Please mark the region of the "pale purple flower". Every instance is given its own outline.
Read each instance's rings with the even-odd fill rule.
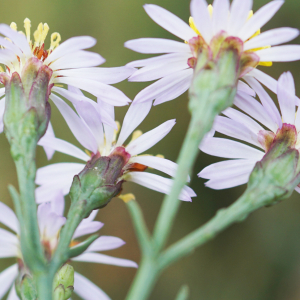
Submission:
[[[244,54],[253,54],[256,63],[269,66],[274,62],[300,60],[300,45],[291,45],[277,46],[283,43],[289,42],[299,35],[299,30],[291,28],[280,28],[269,30],[260,34],[260,29],[270,20],[283,4],[283,0],[272,1],[261,8],[251,17],[252,0],[233,0],[230,6],[229,0],[214,0],[213,5],[208,6],[206,0],[192,0],[190,7],[191,15],[190,26],[172,13],[161,7],[151,4],[144,5],[146,12],[156,23],[182,40],[182,42],[159,38],[143,38],[127,41],[125,47],[144,54],[163,54],[163,55],[135,61],[128,63],[127,66],[141,68],[131,75],[128,81],[149,81],[158,80],[138,93],[134,100],[137,103],[155,100],[154,105],[175,99],[186,91],[190,86],[193,75],[193,68],[198,52],[193,45],[201,36],[207,45],[220,35],[239,38],[243,43]],[[276,92],[276,81],[258,69],[246,68],[247,75],[256,78],[274,92]]]
[[[225,189],[241,185],[247,183],[256,162],[260,161],[268,150],[277,134],[278,130],[282,128],[283,124],[294,127],[299,135],[300,129],[300,115],[297,111],[294,80],[290,72],[281,75],[278,81],[278,100],[281,113],[278,110],[274,102],[263,88],[258,81],[250,77],[246,80],[256,92],[259,97],[261,102],[242,92],[239,92],[235,100],[235,105],[246,114],[232,108],[227,109],[222,113],[226,116],[218,116],[214,122],[213,129],[217,132],[250,144],[250,145],[226,138],[214,137],[208,137],[201,143],[200,148],[201,151],[211,155],[229,159],[216,163],[210,165],[202,170],[197,176],[207,179],[206,186],[215,189]],[[300,151],[300,139],[298,135],[295,148]],[[296,191],[300,191],[297,187]]]
[[[47,24],[40,23],[37,30],[34,34],[34,42],[31,41],[30,30],[31,25],[29,19],[24,20],[25,34],[17,32],[16,24],[12,23],[11,27],[5,24],[0,24],[0,41],[0,46],[4,47],[0,51],[0,63],[4,65],[5,69],[4,73],[10,76],[16,71],[22,78],[22,71],[27,62],[30,58],[34,57],[50,68],[53,72],[50,82],[50,87],[65,84],[79,88],[87,92],[100,98],[105,102],[117,106],[127,105],[131,100],[122,92],[116,88],[110,85],[122,81],[130,76],[135,69],[125,66],[121,67],[103,68],[95,67],[104,63],[105,59],[97,53],[91,52],[84,50],[93,47],[96,43],[96,39],[89,36],[83,36],[73,37],[68,39],[59,45],[61,38],[58,33],[51,34],[51,44],[48,50],[44,49],[44,44],[49,28]],[[5,107],[5,97],[0,102],[0,130],[3,131],[3,115]],[[5,88],[0,88],[0,97],[5,95]],[[54,91],[59,94],[60,89]]]
[[[39,186],[36,191],[38,198],[45,202],[50,201],[51,195],[55,190],[62,190],[65,195],[68,194],[74,176],[80,172],[93,155],[108,156],[116,150],[121,147],[130,157],[128,162],[122,170],[123,174],[118,180],[132,181],[156,191],[167,194],[170,190],[172,183],[172,179],[167,178],[154,174],[143,171],[148,167],[158,170],[165,173],[170,176],[174,176],[177,168],[177,164],[162,157],[146,155],[139,155],[152,147],[167,135],[175,124],[175,120],[170,120],[165,122],[159,126],[143,134],[139,131],[134,131],[148,114],[152,106],[152,102],[147,102],[130,106],[125,116],[122,127],[118,136],[116,130],[112,127],[102,123],[101,118],[98,113],[99,109],[104,110],[114,119],[114,108],[106,103],[98,99],[98,104],[92,101],[80,100],[72,101],[77,111],[78,115],[62,100],[59,97],[52,95],[52,99],[55,104],[60,110],[75,137],[86,150],[90,151],[91,155],[89,155],[73,145],[67,142],[49,135],[42,138],[39,144],[43,146],[76,157],[85,163],[60,163],[54,164],[40,168],[37,172],[36,182]],[[184,201],[191,201],[191,197],[196,196],[193,190],[185,186],[179,198]],[[77,89],[72,88],[69,93],[80,96],[81,92]],[[133,139],[125,146],[123,146],[125,142],[133,132]]]
[[[16,293],[14,284],[19,272],[24,266],[20,246],[19,236],[20,232],[20,225],[16,216],[12,210],[0,201],[0,222],[9,228],[12,231],[0,228],[0,258],[15,257],[17,262],[0,273],[0,299],[10,290],[7,300],[18,300],[19,298]],[[44,203],[39,205],[37,214],[41,240],[48,258],[50,258],[55,250],[59,240],[59,233],[66,220],[63,216],[64,206],[64,199],[62,193],[58,192],[55,198],[49,203]],[[73,261],[99,263],[125,267],[137,267],[136,263],[130,260],[113,257],[97,252],[110,250],[118,248],[126,243],[119,238],[111,236],[99,236],[89,247],[84,253],[71,259]],[[111,299],[98,287],[88,279],[75,271],[74,292],[83,299],[88,300],[92,300],[96,299],[103,300]],[[98,211],[94,210],[88,218],[83,220],[75,231],[71,247],[77,247],[80,243],[77,239],[85,235],[93,233],[101,229],[104,224],[98,221],[93,221]]]

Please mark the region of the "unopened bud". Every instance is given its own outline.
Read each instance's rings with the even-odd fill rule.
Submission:
[[[123,147],[118,147],[109,157],[101,157],[95,156],[90,160],[82,171],[76,176],[74,178],[70,193],[72,201],[76,201],[85,200],[87,203],[87,213],[90,213],[94,209],[102,208],[108,204],[110,200],[121,192],[122,182],[118,180],[122,176],[123,168],[129,160],[130,156]]]
[[[68,264],[64,264],[61,268],[56,274],[53,283],[54,296],[54,300],[66,300],[70,298],[74,289],[74,270],[72,266]]]
[[[17,279],[16,284],[16,291],[18,295],[21,299],[30,299],[34,300],[37,299],[37,293],[35,283],[31,275],[27,274],[24,274],[21,279]]]

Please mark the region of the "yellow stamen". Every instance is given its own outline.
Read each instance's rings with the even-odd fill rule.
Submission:
[[[163,155],[159,154],[157,154],[156,157],[161,158],[165,158]]]
[[[56,84],[55,82],[54,86],[61,87],[65,87],[61,84]]]
[[[41,42],[39,43],[43,44],[46,38],[49,31],[49,27],[47,23],[44,23],[42,35],[41,33]]]
[[[208,6],[208,10],[211,17],[212,17],[213,13],[213,7],[210,3]]]
[[[50,50],[52,50],[52,51],[57,47],[58,47],[59,44],[61,40],[61,37],[59,33],[55,32],[51,34],[51,39]]]
[[[90,157],[91,157],[91,152],[89,150],[85,149],[85,153]]]
[[[34,36],[35,44],[34,42],[35,47],[39,47],[40,46],[41,36],[43,32],[43,25],[44,24],[40,23],[37,28],[38,29],[34,32]]]
[[[13,21],[10,25],[10,26],[13,30],[17,31],[17,24],[14,22]]]
[[[119,122],[117,121],[115,121],[116,125],[117,125],[117,129],[114,130],[113,141],[116,141],[117,134],[119,133],[121,127]]]
[[[27,39],[28,43],[30,43],[30,35],[31,29],[30,31],[31,26],[31,22],[27,17],[24,21],[24,26]]]
[[[253,15],[253,10],[250,10],[248,15],[247,20],[249,20]]]
[[[134,141],[135,140],[143,134],[141,130],[137,130],[133,132],[131,141]]]
[[[129,194],[122,194],[118,196],[118,197],[126,203],[127,203],[133,200],[136,200],[135,196],[131,193],[127,193]]]
[[[193,17],[190,17],[189,20],[189,24],[192,29],[199,35],[201,35],[195,24]]]

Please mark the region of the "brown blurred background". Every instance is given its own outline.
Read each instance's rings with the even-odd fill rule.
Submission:
[[[261,209],[253,214],[245,222],[233,226],[221,234],[217,238],[164,272],[149,299],[174,299],[181,285],[186,283],[190,288],[191,294],[189,300],[296,300],[300,298],[300,196],[295,191],[290,199],[273,207]],[[96,37],[99,42],[92,50],[100,54],[108,60],[103,66],[107,67],[123,65],[133,60],[147,57],[124,48],[123,43],[130,39],[145,37],[176,38],[158,26],[148,17],[143,9],[144,0],[21,0],[10,0],[1,2],[1,22],[10,24],[11,20],[17,22],[20,31],[26,17],[31,18],[33,31],[40,22],[48,22],[51,32],[58,31],[64,40],[72,36],[89,35]],[[212,217],[218,209],[230,205],[244,190],[246,186],[220,191],[215,191],[204,187],[204,182],[195,175],[205,166],[220,159],[200,153],[195,166],[191,185],[199,196],[191,203],[182,203],[169,243],[172,243],[198,227]],[[176,160],[189,120],[187,108],[187,93],[177,99],[155,107],[140,127],[142,131],[147,131],[169,119],[176,118],[177,124],[169,135],[161,142],[150,150],[151,154],[162,154],[172,160]],[[105,209],[101,210],[97,218],[105,224],[101,234],[119,236],[128,243],[117,250],[106,252],[106,254],[130,259],[139,262],[140,254],[128,212],[123,202],[115,198]],[[84,263],[73,263],[76,269],[99,286],[114,300],[123,300],[135,274],[135,269]],[[148,226],[152,230],[163,196],[157,193],[130,183],[125,183],[125,192],[134,192],[145,214]],[[1,200],[12,206],[7,190],[8,182],[17,185],[14,165],[9,155],[9,147],[3,133],[0,137],[1,144],[0,153],[0,167],[2,175],[0,186]],[[284,26],[300,27],[299,10],[300,12],[300,0],[288,0],[277,14],[262,30]],[[189,0],[152,0],[151,2],[162,6],[187,21],[189,17]],[[265,70],[276,79],[283,71],[292,70],[300,96],[300,61],[291,63],[275,63],[273,67]],[[78,145],[58,111],[53,107],[52,123],[57,136],[65,139]],[[132,99],[147,84],[123,82],[116,86],[121,89]],[[48,164],[44,152],[39,148],[37,163],[39,167]],[[65,155],[56,153],[51,162],[76,161]],[[116,108],[117,119],[121,122],[127,108]],[[254,10],[269,2],[265,0],[254,0]],[[10,264],[10,259],[1,260],[1,270]],[[294,43],[300,43],[299,37]]]

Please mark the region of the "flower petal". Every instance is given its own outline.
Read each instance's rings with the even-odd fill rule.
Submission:
[[[152,102],[151,101],[147,101],[147,102],[136,104],[135,103],[131,104],[124,118],[120,133],[117,142],[117,146],[122,146],[125,142],[131,133],[138,127],[148,114],[152,106]]]
[[[78,295],[83,299],[88,300],[96,300],[94,299],[101,300],[111,300],[101,289],[85,277],[80,274],[76,272],[74,272],[74,292]]]
[[[4,296],[11,286],[16,278],[18,274],[18,268],[17,264],[14,264],[6,269],[0,273],[0,299]]]
[[[57,96],[51,93],[50,97],[51,99],[57,107],[63,116],[69,127],[75,137],[83,147],[90,150],[94,153],[97,153],[98,148],[97,146],[97,142],[94,137],[91,131],[79,117],[62,99]]]
[[[279,28],[270,30],[262,33],[251,39],[245,43],[244,47],[244,51],[248,50],[262,47],[267,46],[265,45],[272,46],[282,44],[290,41],[294,39],[299,35],[299,30],[297,29],[291,28],[285,27],[287,28]]]
[[[126,175],[126,180],[131,181],[143,186],[161,193],[168,194],[169,194],[170,191],[173,184],[173,180],[168,178],[165,178],[161,176],[155,174],[144,172],[131,172],[127,174]],[[191,197],[195,197],[196,195],[193,190],[189,187],[188,186],[184,186],[178,198],[179,200],[191,202],[192,201]]]
[[[176,123],[175,119],[173,119],[165,122],[152,130],[149,131],[145,133],[133,141],[129,143],[130,144],[126,146],[126,151],[132,155],[132,156],[137,155],[147,150],[156,144],[168,134],[175,124]]]
[[[117,237],[111,236],[101,236],[93,242],[88,248],[86,251],[89,252],[104,251],[116,249],[124,245],[125,243],[123,240]]]
[[[232,4],[231,5],[229,21],[229,26],[228,31],[231,36],[235,36],[239,32],[241,28],[245,23],[249,15],[249,12],[252,8],[253,1],[251,0],[241,0],[243,1],[237,0],[233,0]]]
[[[253,68],[245,77],[245,78],[249,76],[249,77],[253,77],[256,79],[272,91],[272,92],[277,93],[277,81],[273,78],[265,73],[261,71],[256,68]]]
[[[300,45],[285,45],[281,46],[273,47],[267,49],[259,50],[255,52],[260,58],[260,61],[265,62],[271,61],[276,62],[286,62],[295,61],[300,59]]]
[[[19,229],[19,222],[15,214],[12,209],[2,202],[0,202],[0,222],[2,223],[11,229],[18,234],[19,234],[20,230]]]
[[[175,41],[161,38],[140,38],[138,39],[130,40],[126,42],[125,42],[124,46],[127,48],[140,53],[147,54],[171,53],[191,53],[191,50],[189,45],[182,42]]]
[[[15,285],[14,283],[7,298],[7,300],[20,300],[18,296],[17,295],[15,287]]]
[[[72,37],[65,41],[56,48],[47,58],[44,63],[48,65],[50,63],[54,61],[63,56],[65,56],[73,52],[75,52],[79,50],[86,49],[93,47],[96,43],[96,39],[92,37],[88,36],[81,36],[77,37]]]
[[[229,0],[214,0],[213,5],[213,15],[212,19],[213,27],[213,31],[214,35],[218,34],[221,30],[227,31],[228,19],[228,14],[230,5]]]
[[[282,0],[275,0],[277,1],[272,1],[268,3],[262,7],[246,22],[244,26],[240,27],[239,36],[243,41],[245,41],[251,37],[254,33],[265,25],[275,14],[280,8],[283,5],[284,1]],[[236,2],[242,3],[245,0],[241,1],[237,0]],[[244,25],[240,24],[240,26]]]
[[[228,158],[238,158],[256,160],[258,161],[261,160],[265,153],[254,148],[248,146],[242,143],[227,139],[223,138],[218,138],[212,137],[214,138],[207,138],[205,142],[201,144],[200,150],[207,154],[219,157]]]
[[[178,17],[167,10],[159,6],[152,4],[145,4],[144,8],[146,12],[155,22],[166,30],[177,36],[182,39],[187,41],[196,36],[196,33],[192,30],[190,26],[188,25]]]
[[[94,233],[99,230],[104,226],[104,224],[98,221],[93,221],[91,222],[87,222],[83,223],[81,222],[77,228],[73,236],[73,239],[75,239],[82,236],[89,234]]]
[[[234,177],[228,177],[220,179],[212,179],[205,183],[205,186],[210,188],[218,190],[230,188],[241,185],[245,184],[248,182],[251,172],[246,173],[242,174]]]
[[[238,83],[238,85],[237,90],[245,93],[253,97],[257,96],[256,95],[255,91],[253,89],[243,82],[239,80]]]

